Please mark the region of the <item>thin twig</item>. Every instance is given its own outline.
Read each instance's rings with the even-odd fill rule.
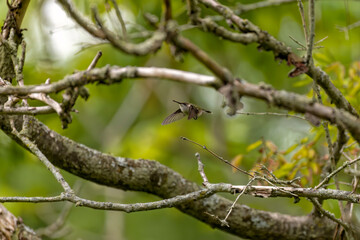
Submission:
[[[306,46],[305,46],[300,42],[291,36],[289,34],[289,38],[302,47],[299,49],[303,50],[306,50]]]
[[[300,182],[301,178],[302,177],[297,177],[291,180],[282,180],[277,178],[265,165],[261,164],[261,169],[270,175],[272,179],[267,179],[265,175],[264,178],[268,180],[269,180],[272,184],[273,182],[279,185],[296,187],[300,187],[300,185],[294,182]]]
[[[303,3],[302,5],[302,0],[298,0],[298,4],[299,10],[301,17],[302,23],[304,34],[304,36],[307,43],[308,40],[308,31],[307,29],[305,17]]]
[[[206,188],[193,192],[187,194],[181,195],[175,197],[152,202],[144,203],[127,204],[123,204],[111,202],[104,202],[94,201],[82,198],[75,195],[63,194],[57,196],[51,197],[0,197],[0,202],[29,202],[33,203],[52,202],[59,202],[68,201],[73,203],[77,206],[86,207],[96,209],[119,211],[128,212],[126,213],[135,212],[153,210],[164,208],[169,208],[186,203],[192,202],[196,200],[206,198],[218,192],[230,192],[231,185],[227,184],[212,184],[207,188]]]
[[[103,22],[101,18],[97,8],[93,7],[92,9],[92,13],[97,24],[105,36],[105,39],[109,41],[113,46],[126,53],[141,56],[153,53],[160,49],[167,36],[163,29],[159,29],[153,33],[151,37],[140,43],[135,44],[133,43],[122,40],[115,34],[108,29]]]
[[[89,33],[95,37],[102,39],[106,39],[105,35],[102,30],[97,27],[93,22],[78,11],[73,2],[74,1],[68,0],[57,0],[57,1],[62,7],[71,17],[74,20],[85,30]]]
[[[195,155],[196,159],[197,157],[198,165],[198,170],[203,180],[203,184],[204,186],[208,186],[209,184],[209,182],[206,175],[204,171],[204,164],[201,162],[200,155],[198,152]]]
[[[192,143],[198,146],[203,148],[203,149],[207,151],[212,155],[223,162],[232,167],[240,172],[245,174],[251,177],[255,177],[253,175],[244,170],[243,170],[232,164],[227,160],[226,160],[222,157],[218,155],[212,151],[208,149],[205,145],[202,145],[185,137],[180,137],[181,139]]]
[[[360,177],[360,172],[359,170],[351,169],[346,169],[344,172],[349,175],[356,177]],[[352,184],[348,184],[351,186],[352,186]]]
[[[230,71],[226,68],[222,66],[208,55],[206,52],[201,49],[191,41],[188,39],[179,35],[176,36],[172,38],[173,42],[177,47],[179,47],[188,51],[199,61],[225,83],[231,82],[233,81],[233,77]]]
[[[15,127],[14,121],[11,120],[12,129],[12,133],[16,136],[17,136],[19,140],[23,142],[23,143],[34,155],[38,157],[38,158],[47,168],[53,175],[55,178],[60,184],[66,193],[72,195],[73,191],[69,185],[65,180],[58,169],[54,167],[54,166],[38,148],[35,144],[22,134],[18,132],[16,128]]]
[[[127,33],[126,26],[120,11],[117,3],[116,0],[109,0],[111,1],[113,5],[118,19],[121,25],[121,28],[124,40],[127,41],[128,37],[127,38]]]
[[[310,31],[309,38],[307,42],[307,54],[306,61],[307,65],[313,64],[312,61],[312,51],[314,46],[315,30],[315,0],[309,0],[309,13]]]
[[[328,123],[324,121],[322,123],[323,129],[324,127],[327,142],[329,151],[329,154],[332,162],[334,162],[333,148],[331,139],[330,132],[328,127]],[[316,98],[319,103],[322,104],[324,104],[323,103],[320,91],[318,84],[317,84],[314,80],[313,85],[314,94],[316,94]]]
[[[225,183],[218,183],[216,184],[209,184],[206,188],[193,192],[189,194],[181,195],[180,199],[176,197],[149,203],[129,204],[122,204],[107,202],[95,202],[66,194],[62,194],[58,196],[50,197],[0,197],[0,202],[27,202],[31,203],[52,202],[58,202],[69,201],[75,203],[79,206],[101,209],[113,210],[130,212],[141,211],[156,209],[159,203],[158,208],[170,207],[187,202],[208,197],[218,192],[231,193],[238,193],[244,190],[247,185],[233,185]],[[282,197],[293,198],[294,196],[299,197],[315,198],[324,200],[329,199],[351,202],[358,204],[360,203],[360,195],[346,191],[321,188],[314,191],[314,188],[300,188],[288,187],[266,186],[252,186],[244,193],[252,196],[264,198],[265,197]],[[257,181],[262,179],[255,177]]]
[[[299,116],[290,114],[282,113],[266,112],[245,112],[237,111],[236,114],[247,115],[267,115],[272,116],[287,117],[291,117],[296,118],[307,121],[304,117]]]
[[[99,60],[102,55],[102,51],[98,51],[91,63],[88,67],[87,70],[88,71],[94,68],[95,68],[95,67]]]
[[[161,48],[162,44],[166,39],[166,33],[162,30],[158,30],[154,32],[151,37],[144,41],[136,44],[125,41],[121,39],[103,25],[99,15],[96,8],[92,8],[94,16],[96,21],[99,26],[95,25],[92,21],[79,12],[74,6],[73,1],[69,0],[57,0],[61,5],[78,24],[89,33],[94,36],[103,40],[107,40],[115,47],[124,52],[129,54],[140,55],[145,55],[156,52],[157,50]]]
[[[252,178],[247,184],[243,190],[239,193],[235,200],[232,204],[228,210],[228,212],[224,219],[220,222],[222,222],[222,224],[226,224],[226,226],[230,227],[229,226],[227,223],[227,220],[235,206],[235,205],[239,199],[246,191],[250,186],[251,185],[254,180],[255,182],[255,178]]]
[[[318,45],[319,44],[328,38],[328,36],[325,36],[325,37],[321,39],[314,43],[316,44],[313,45]]]
[[[326,183],[335,175],[347,167],[359,161],[360,160],[360,156],[359,158],[353,159],[354,160],[344,162],[343,165],[338,168],[325,177],[323,181],[317,185],[314,189],[318,189],[324,185]]]
[[[267,1],[262,1],[254,3],[246,4],[238,4],[236,9],[235,12],[238,15],[243,13],[255,10],[262,8],[277,6],[284,4],[296,2],[297,0],[269,0]]]
[[[61,213],[59,214],[58,218],[49,225],[43,228],[37,229],[36,232],[38,236],[43,236],[52,237],[57,232],[64,226],[73,206],[73,204],[69,202],[67,202],[62,209]],[[78,193],[80,190],[82,183],[81,181],[76,181],[73,187],[74,191],[74,193]]]
[[[26,42],[24,41],[22,41],[21,45],[22,47],[21,56],[19,60],[19,63],[17,71],[18,73],[17,81],[19,85],[20,86],[24,86],[23,77],[23,69],[25,61],[26,51]]]
[[[317,210],[330,219],[344,227],[345,230],[349,230],[349,228],[348,224],[347,224],[340,219],[336,218],[334,214],[322,208],[322,207],[318,201],[319,200],[314,199],[310,199],[311,202],[313,203]]]

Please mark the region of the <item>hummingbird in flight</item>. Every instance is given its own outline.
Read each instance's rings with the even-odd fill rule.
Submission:
[[[188,116],[188,120],[192,119],[196,119],[195,120],[205,112],[207,113],[211,113],[211,111],[206,110],[191,103],[181,102],[179,102],[175,100],[172,101],[179,104],[179,109],[174,112],[167,117],[165,119],[162,123],[162,125],[166,125],[181,119],[186,116]]]

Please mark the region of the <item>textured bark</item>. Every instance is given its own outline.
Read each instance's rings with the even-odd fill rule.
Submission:
[[[82,145],[56,133],[37,120],[31,117],[28,136],[48,158],[56,166],[82,178],[104,185],[120,189],[147,192],[163,198],[169,198],[198,190],[200,186],[184,178],[180,174],[157,162],[143,159],[136,160],[108,155]],[[194,217],[214,227],[244,238],[259,239],[330,239],[336,224],[326,218],[319,218],[315,216],[304,216],[298,217],[252,209],[244,205],[237,205],[228,219],[229,227],[222,226],[218,220],[208,214],[224,218],[232,202],[217,195],[214,195],[206,199],[196,201],[190,204],[181,205],[176,207],[181,211]],[[11,132],[11,128],[6,116],[0,116],[0,127],[8,135],[18,141]],[[18,117],[17,126],[21,127],[21,117]]]
[[[58,134],[34,118],[29,116],[29,125],[26,133],[28,138],[35,143],[38,147],[54,165],[82,178],[107,186],[125,190],[148,192],[163,198],[168,198],[192,192],[201,188],[197,184],[183,178],[180,174],[157,162],[143,159],[137,160],[111,156],[87,147]],[[312,215],[299,217],[282,214],[256,210],[243,205],[236,205],[227,221],[230,227],[223,226],[213,215],[223,219],[232,202],[214,194],[208,198],[177,206],[179,210],[196,218],[214,227],[244,238],[259,239],[331,239],[335,227],[335,223],[326,218],[322,218]],[[5,47],[4,42],[10,35],[11,29],[15,29],[17,35],[21,37],[21,24],[29,0],[13,0],[14,8],[10,10],[2,30],[2,37],[4,41],[0,42],[0,46]],[[264,50],[273,50],[278,58],[285,58],[291,52],[267,33],[261,31],[259,43]],[[13,78],[15,74],[14,67],[9,57],[10,53],[9,48],[0,49],[0,73],[3,78]],[[0,120],[0,128],[9,136],[26,148],[12,133],[8,116],[1,115]],[[258,92],[248,93],[247,95],[257,97],[271,102],[270,97],[280,100],[281,96],[269,95],[269,91],[263,91],[261,96],[257,96]],[[350,132],[357,130],[357,121],[351,121],[345,124]],[[21,131],[22,121],[22,116],[12,116],[15,120],[17,129]],[[349,109],[347,101],[337,101],[339,108]],[[251,25],[247,24],[242,27],[251,27],[251,33],[259,30]],[[331,85],[327,91],[337,95]],[[282,106],[283,102],[275,102],[275,106]],[[240,92],[251,90],[250,88],[243,90],[240,85]],[[312,108],[302,110],[311,112]],[[318,74],[314,68],[313,75]],[[291,102],[286,107],[292,107]]]
[[[32,229],[28,227],[22,222],[21,218],[17,218],[11,213],[2,205],[0,203],[0,239],[5,240],[21,239],[22,240],[38,240],[40,239]]]

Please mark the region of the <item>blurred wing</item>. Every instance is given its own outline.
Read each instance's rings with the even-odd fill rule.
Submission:
[[[197,119],[199,110],[195,107],[191,105],[189,108],[189,111],[188,120],[192,119],[192,118],[196,120]]]
[[[179,108],[178,110],[173,113],[166,118],[165,119],[162,123],[162,125],[166,125],[181,119],[185,116],[184,112],[183,114]]]

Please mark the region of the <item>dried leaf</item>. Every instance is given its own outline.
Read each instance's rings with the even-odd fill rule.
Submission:
[[[238,167],[240,166],[243,159],[243,155],[241,154],[236,155],[233,159],[232,158],[231,164],[237,167]],[[238,171],[234,168],[232,168],[234,173],[235,172]]]
[[[293,53],[291,53],[288,55],[288,59],[287,63],[290,67],[290,65],[294,65],[296,68],[291,71],[288,75],[290,77],[295,77],[303,73],[305,73],[309,70],[308,66],[307,66],[305,61],[300,57]]]

